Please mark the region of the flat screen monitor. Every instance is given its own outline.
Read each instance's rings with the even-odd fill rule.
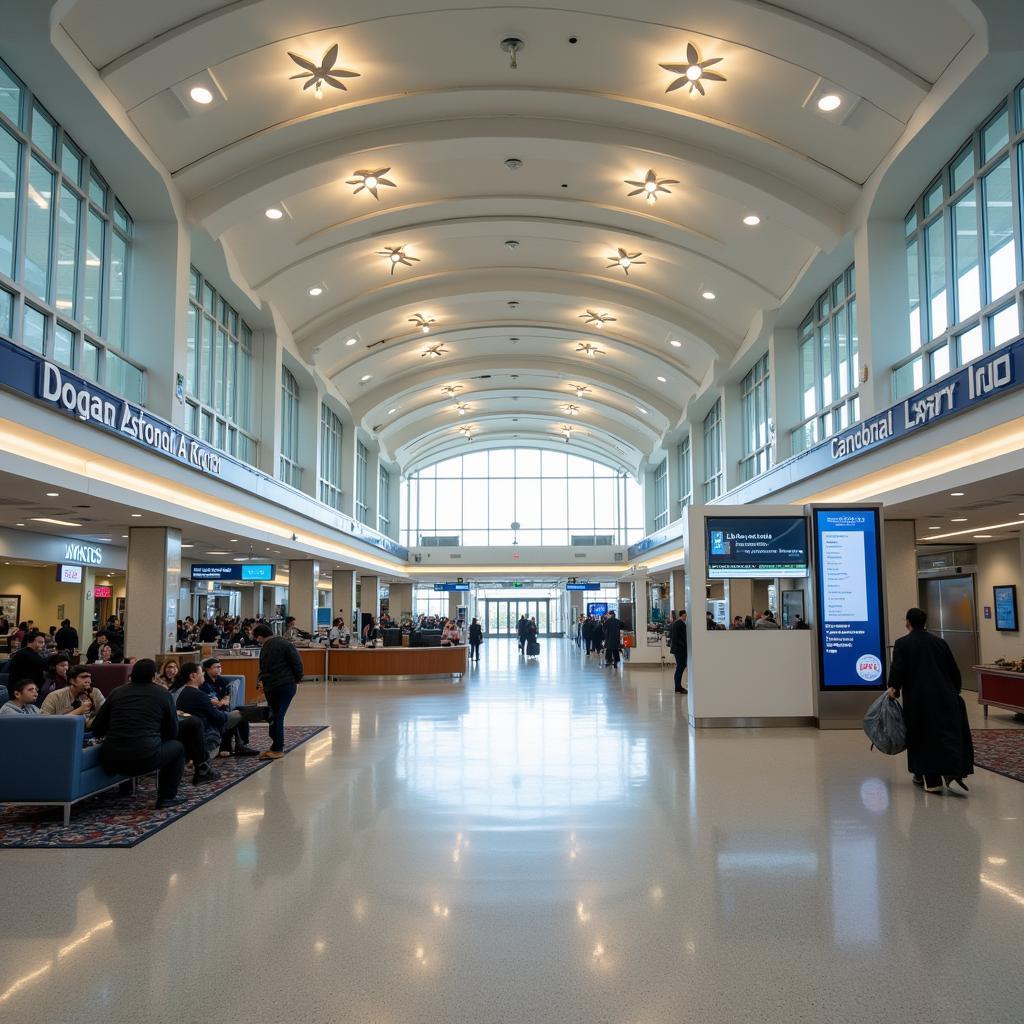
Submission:
[[[745,578],[802,578],[808,575],[808,549],[806,519],[802,516],[708,516],[706,520],[707,579]]]
[[[601,617],[608,612],[608,602],[587,602],[587,614],[599,617]]]
[[[58,566],[56,578],[58,582],[64,583],[81,584],[83,581],[83,567],[79,565],[71,565],[65,564]]]
[[[1019,631],[1016,585],[1002,585],[993,587],[994,597],[996,631],[1002,631],[1015,632]]]

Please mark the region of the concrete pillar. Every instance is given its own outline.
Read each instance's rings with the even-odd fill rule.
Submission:
[[[359,625],[361,630],[361,616],[366,613],[378,619],[380,612],[380,581],[378,576],[360,576],[360,589],[359,602],[360,620]]]
[[[130,528],[126,579],[125,626],[125,655],[150,659],[160,652],[172,650],[176,639],[181,570],[181,534],[179,530],[159,527]]]
[[[630,654],[629,665],[659,663],[661,659],[661,646],[647,646],[647,628],[650,618],[650,606],[648,588],[649,581],[646,576],[637,575],[632,584],[633,612],[635,645]]]
[[[911,520],[885,520],[883,532],[885,548],[885,588],[887,643],[890,646],[905,633],[905,614],[908,609],[919,605],[915,522]],[[977,601],[983,605],[987,599]]]
[[[242,618],[256,618],[258,606],[257,601],[259,586],[255,584],[250,586],[240,588],[240,614]]]
[[[685,590],[685,571],[681,569],[671,571],[670,578],[670,601],[673,611],[678,612],[684,610],[686,597]]]
[[[332,574],[332,619],[339,616],[343,617],[345,625],[351,628],[353,624],[356,607],[356,593],[357,575],[354,570],[335,570]]]
[[[288,616],[294,616],[297,628],[306,632],[315,633],[317,626],[317,587],[319,575],[319,566],[317,560],[302,559],[289,561],[289,573]]]
[[[722,406],[721,410],[722,424],[722,453],[724,476],[724,491],[730,491],[741,483],[740,461],[743,456],[744,448],[742,406],[742,387],[740,382],[731,382],[722,388]]]
[[[448,619],[456,619],[458,615],[458,609],[461,603],[466,603],[468,607],[468,594],[464,592],[449,592],[448,597]]]
[[[892,403],[892,394],[889,371],[894,363],[910,353],[909,298],[907,274],[905,229],[902,219],[875,219],[859,225],[854,235],[859,366],[868,368],[868,381],[859,383],[860,413],[862,420]]]
[[[797,329],[776,327],[769,335],[769,386],[772,413],[775,429],[775,463],[782,461],[794,454],[792,446],[792,431],[803,418],[802,397],[800,393],[798,334]]]
[[[77,607],[69,608],[67,617],[72,618],[72,625],[79,631],[79,640],[82,652],[87,649],[91,640],[94,606],[95,570],[86,568],[83,574],[83,583],[79,589],[79,599]]]
[[[413,585],[409,583],[394,583],[390,584],[389,613],[392,619],[399,622],[404,618],[411,618],[413,609],[412,600]]]
[[[728,610],[729,626],[736,615],[753,617],[757,611],[763,611],[766,605],[755,608],[754,580],[742,578],[727,580]]]

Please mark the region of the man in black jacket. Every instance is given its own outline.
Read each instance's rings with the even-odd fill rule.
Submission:
[[[30,679],[37,684],[38,690],[42,691],[47,676],[48,659],[44,654],[46,639],[44,633],[34,631],[26,634],[24,646],[13,654],[8,664],[8,676],[12,683],[25,679]]]
[[[478,618],[474,617],[469,628],[468,638],[470,649],[471,659],[479,663],[479,653],[483,638],[482,628],[479,623]]]
[[[525,613],[518,619],[517,627],[518,645],[520,654],[524,653],[524,650],[527,643],[529,630],[529,621]]]
[[[186,748],[178,738],[178,718],[173,698],[167,690],[155,683],[156,665],[152,659],[142,659],[133,666],[129,682],[113,690],[92,722],[92,733],[104,738],[99,755],[101,764],[109,772],[134,776],[158,770],[157,809],[175,806],[185,801],[176,795],[185,765]],[[211,781],[219,776],[210,769],[200,750],[193,753],[196,772],[192,783]]]
[[[688,660],[688,642],[686,630],[686,610],[680,610],[670,628],[669,635],[669,649],[675,660],[674,688],[676,693],[687,694],[687,689],[682,686],[682,676]]]
[[[963,777],[973,773],[974,750],[966,709],[960,694],[961,678],[958,666],[946,641],[925,630],[927,615],[921,608],[911,608],[906,615],[907,635],[895,641],[889,677],[889,696],[896,699],[902,691],[904,720],[906,724],[908,764],[914,783],[931,792],[942,791],[943,780],[949,788],[955,782],[966,791]]]
[[[620,663],[621,641],[621,633],[624,623],[618,619],[614,610],[609,610],[603,624],[603,634],[605,649],[605,665],[617,667]]]
[[[274,636],[270,627],[261,623],[253,629],[253,638],[260,647],[259,686],[264,692],[270,711],[271,719],[269,725],[271,748],[259,754],[261,759],[278,759],[284,755],[284,719],[288,708],[297,691],[297,684],[303,679],[303,668],[301,658],[294,644],[282,637]]]
[[[583,639],[585,652],[588,656],[591,652],[595,624],[592,616],[587,615],[582,624],[581,629],[581,634]]]
[[[70,620],[65,618],[61,623],[61,627],[57,630],[54,638],[57,649],[71,653],[77,653],[80,641],[78,632],[71,624]]]
[[[178,710],[199,719],[203,724],[208,749],[219,749],[222,755],[255,756],[258,751],[248,746],[249,732],[248,724],[238,709],[229,711],[214,702],[209,693],[201,687],[204,680],[204,673],[196,663],[190,662],[183,666],[180,674],[185,683],[176,691],[175,700]]]

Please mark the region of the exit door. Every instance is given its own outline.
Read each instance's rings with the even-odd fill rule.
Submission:
[[[975,604],[974,575],[965,574],[952,577],[930,578],[919,581],[921,606],[928,616],[927,628],[945,640],[949,645],[960,670],[964,689],[977,690],[977,683],[973,668],[978,662],[978,639]]]
[[[489,598],[484,600],[484,615],[483,624],[487,637],[513,637],[517,635],[517,623],[522,615],[536,620],[538,635],[548,635],[555,627],[551,616],[550,599],[493,599]]]

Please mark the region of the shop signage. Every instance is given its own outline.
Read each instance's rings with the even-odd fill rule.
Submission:
[[[576,582],[571,582],[566,584],[565,591],[597,591],[601,589],[600,583],[596,582],[586,582],[582,583]]]
[[[21,558],[52,565],[75,564],[101,567],[110,570],[125,570],[127,561],[126,549],[122,547],[84,543],[71,538],[41,534],[20,529],[0,527],[0,556]]]
[[[107,585],[95,585],[93,591],[93,596],[97,599],[109,599],[112,595],[112,587]]]
[[[819,685],[822,690],[880,690],[886,686],[885,647],[882,591],[880,517],[875,507],[832,508],[812,508],[815,549],[816,595],[819,627],[817,639],[819,666]]]
[[[192,580],[232,580],[262,582],[271,582],[275,576],[275,565],[265,563],[235,563],[233,564],[193,564],[191,574]]]
[[[470,584],[464,583],[436,583],[432,586],[435,592],[468,592],[470,589]]]
[[[92,565],[103,565],[103,553],[100,547],[76,543],[66,543],[65,548],[64,560],[70,562],[79,562]]]
[[[84,571],[82,565],[73,565],[63,564],[58,566],[56,582],[72,584],[81,584],[83,581],[83,575]]]

